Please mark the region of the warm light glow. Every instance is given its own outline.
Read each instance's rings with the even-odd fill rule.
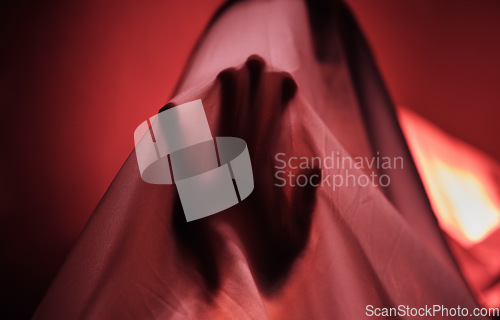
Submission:
[[[479,179],[469,172],[459,168],[454,167],[437,159],[426,159],[426,163],[423,164],[433,177],[428,178],[434,180],[429,182],[432,189],[432,194],[437,193],[433,197],[436,208],[440,215],[442,222],[451,225],[461,231],[463,235],[474,242],[479,241],[498,226],[500,219],[500,210],[493,202]]]
[[[493,176],[500,176],[500,166],[487,156],[468,145],[448,135],[417,115],[405,109],[400,109],[400,115],[402,126],[434,211],[443,230],[465,247],[470,246],[481,241],[494,231],[498,229],[500,224],[500,205],[498,189],[498,183]]]

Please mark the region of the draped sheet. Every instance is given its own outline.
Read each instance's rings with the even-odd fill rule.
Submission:
[[[498,192],[500,185],[500,166],[496,161],[477,149],[449,135],[416,114],[404,108],[399,108],[399,115],[404,132],[433,207],[441,227],[445,233],[447,242],[467,282],[473,291],[476,298],[481,305],[493,308],[500,307],[500,196]]]
[[[235,136],[247,141],[253,169],[255,189],[242,203],[215,215],[187,223],[174,185],[150,185],[141,180],[134,150],[130,155],[105,194],[35,314],[34,319],[357,319],[364,318],[366,305],[380,307],[437,305],[473,308],[477,306],[444,240],[428,201],[402,134],[391,102],[364,41],[348,10],[342,3],[273,0],[234,2],[224,7],[215,17],[200,40],[167,108],[197,99],[202,99],[213,136]],[[276,187],[276,154],[300,157],[328,157],[332,151],[347,157],[371,157],[375,155],[404,158],[404,170],[379,170],[391,177],[389,187],[363,187],[350,185],[335,189],[327,185],[302,187]],[[346,169],[286,168],[287,172],[306,175],[344,174]],[[352,169],[355,175],[365,174],[362,169]]]

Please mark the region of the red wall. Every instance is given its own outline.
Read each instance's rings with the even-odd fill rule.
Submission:
[[[4,142],[0,163],[4,171],[0,178],[0,299],[8,302],[9,308],[1,310],[29,316],[94,208],[133,147],[133,132],[137,125],[155,112],[168,100],[188,55],[211,15],[222,1],[110,1],[86,0],[82,1],[3,1],[0,5],[0,38],[3,47],[0,53],[0,97],[1,105],[0,132]],[[372,0],[348,0],[367,35],[394,100],[419,112],[450,132],[478,146],[499,159],[500,151],[497,146],[500,95],[498,91],[500,46],[497,40],[500,30],[500,3],[494,1]]]
[[[371,45],[387,85],[396,103],[411,108],[449,132],[469,142],[500,160],[500,150],[498,141],[500,133],[498,122],[500,118],[500,2],[493,0],[459,0],[449,1],[421,0],[384,0],[380,1],[362,0],[348,0]]]

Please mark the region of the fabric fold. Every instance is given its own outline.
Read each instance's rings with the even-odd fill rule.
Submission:
[[[478,307],[445,243],[431,210],[403,138],[390,101],[364,42],[345,6],[335,1],[310,2],[274,0],[234,2],[218,15],[197,45],[169,107],[201,98],[213,136],[238,137],[247,142],[254,175],[254,191],[241,203],[215,215],[187,223],[174,185],[151,185],[142,181],[134,151],[126,161],[100,203],[37,311],[33,319],[357,319],[364,318],[367,306],[383,307],[439,305],[450,307]],[[378,154],[403,157],[404,169],[385,171],[393,182],[388,190],[380,186],[343,185],[335,190],[332,185],[314,183],[301,186],[276,186],[278,170],[312,182],[330,176],[351,174],[355,179],[372,171],[365,168],[321,168],[317,164],[306,167],[283,165],[278,159],[326,158],[332,153],[347,158],[372,158]]]

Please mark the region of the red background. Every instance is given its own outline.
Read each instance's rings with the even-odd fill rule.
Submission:
[[[167,102],[191,50],[214,11],[223,2],[219,0],[166,2],[108,1],[87,0],[76,2],[54,1],[5,1],[0,4],[1,74],[0,78],[2,154],[1,161],[3,172],[0,176],[0,299],[9,305],[0,312],[29,317],[88,218],[133,146],[133,132],[136,126]],[[492,0],[446,1],[348,0],[367,37],[394,101],[418,112],[449,132],[473,144],[499,160],[497,121],[500,117],[499,71],[500,67],[500,3]]]

